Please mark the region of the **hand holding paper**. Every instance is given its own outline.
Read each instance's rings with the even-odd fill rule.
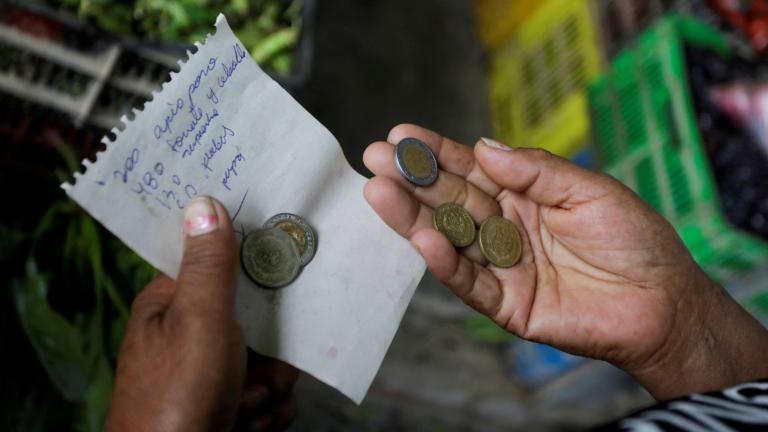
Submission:
[[[251,60],[220,15],[216,34],[208,38],[145,108],[119,132],[94,164],[84,160],[87,172],[76,175],[76,184],[64,186],[70,196],[128,245],[167,275],[175,277],[180,269],[182,237],[181,222],[184,209],[194,196],[208,195],[217,198],[230,213],[238,241],[264,223],[269,216],[283,212],[299,213],[311,223],[318,233],[317,255],[290,286],[275,291],[259,288],[238,271],[236,299],[236,314],[245,332],[247,344],[257,352],[286,361],[337,388],[360,403],[374,377],[424,269],[424,262],[411,245],[383,224],[362,198],[365,179],[350,168],[334,138]]]

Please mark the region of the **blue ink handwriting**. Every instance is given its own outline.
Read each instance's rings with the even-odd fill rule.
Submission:
[[[162,127],[160,124],[154,125],[153,132],[156,139],[160,139],[164,133],[172,133],[171,124],[181,109],[184,105],[184,99],[178,98],[175,104],[167,103],[170,107],[169,113],[164,117],[164,122]]]
[[[225,171],[221,182],[227,190],[231,190],[229,183],[233,176],[239,176],[236,169],[239,162],[246,161],[242,153],[238,153],[232,160],[229,166]]]
[[[213,171],[209,165],[214,156],[227,144],[228,137],[235,136],[235,132],[226,126],[222,126],[224,132],[216,138],[211,138],[211,144],[206,151],[203,156],[201,165],[208,171]]]
[[[219,112],[216,108],[212,108],[212,112],[205,112],[206,121],[202,123],[200,128],[195,134],[194,141],[187,146],[182,153],[182,158],[185,158],[193,153],[206,133],[213,119],[219,116]],[[191,123],[189,132],[191,133],[197,125],[197,120],[193,119],[194,127]],[[183,137],[180,142],[184,143],[183,142]]]
[[[136,165],[139,161],[139,150],[136,148],[134,148],[126,159],[124,163],[124,171],[116,170],[113,172],[113,176],[121,179],[124,183],[128,183],[128,175],[132,172]]]
[[[189,111],[191,112],[195,110],[195,105],[192,97],[194,93],[200,86],[202,82],[203,78],[207,77],[208,74],[215,69],[217,62],[217,57],[210,57],[207,65],[199,71],[194,81],[189,85],[187,90],[187,94],[189,105]]]
[[[234,55],[234,59],[227,65],[225,61],[221,64],[224,74],[218,78],[218,84],[220,88],[223,88],[234,73],[237,67],[246,57],[246,53],[242,47],[238,44],[234,44],[233,47]]]

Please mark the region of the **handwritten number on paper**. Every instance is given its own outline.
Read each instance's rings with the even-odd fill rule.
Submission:
[[[145,193],[149,195],[153,195],[152,194],[149,190],[145,189],[144,185],[141,183],[137,183],[138,188],[134,189],[135,188],[130,189],[137,194],[143,194]]]
[[[171,206],[166,201],[175,202],[177,209],[183,209],[184,205],[178,200],[174,191],[167,190],[163,190],[161,193],[165,201],[159,200],[166,208],[171,209]]]
[[[156,201],[162,205],[164,207],[170,210],[172,207],[167,203],[161,199],[157,197],[156,196]],[[182,208],[181,206],[180,208]]]
[[[199,147],[210,140],[210,145],[206,146],[202,161],[203,167],[210,171],[212,159],[227,143],[228,137],[235,136],[235,132],[227,126],[216,124],[217,131],[220,125],[222,129],[213,139],[207,135],[220,113],[214,106],[223,101],[223,93],[218,90],[226,86],[246,57],[246,51],[238,44],[233,44],[230,52],[232,58],[220,63],[217,57],[210,57],[205,65],[199,69],[192,82],[187,85],[185,98],[177,98],[175,102],[169,102],[163,107],[164,111],[152,131],[155,139],[159,141],[164,140],[175,154],[183,150],[182,158],[188,157]],[[183,209],[188,201],[198,196],[199,192],[195,185],[189,183],[173,172],[171,167],[167,172],[163,161],[146,161],[140,166],[140,149],[134,148],[125,160],[122,167],[114,171],[113,176],[129,186],[130,190],[139,195],[144,202],[144,195],[149,195],[161,206],[169,210]],[[238,176],[238,164],[246,159],[239,152],[226,169],[222,182],[225,189],[230,189],[229,181]],[[204,98],[205,106],[197,106],[195,96]],[[185,124],[178,124],[182,119],[190,121]],[[209,85],[211,79],[218,84]],[[215,75],[207,82],[208,75]]]
[[[143,181],[145,185],[154,190],[158,190],[159,184],[157,178],[150,172],[146,172],[143,177]]]
[[[192,198],[197,196],[198,194],[197,190],[196,189],[193,185],[189,184],[185,186],[185,191],[188,198],[192,199]]]
[[[135,167],[139,160],[139,149],[134,148],[129,156],[124,163],[124,170],[114,170],[113,176],[121,179],[123,183],[128,183],[128,176]]]

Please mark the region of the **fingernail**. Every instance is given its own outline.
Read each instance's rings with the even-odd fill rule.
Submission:
[[[243,396],[243,404],[247,404],[249,406],[258,406],[266,402],[269,397],[269,391],[267,387],[259,384],[245,389]]]
[[[503,151],[511,151],[512,149],[511,147],[494,140],[489,138],[482,137],[481,140],[484,144],[495,149]]]
[[[185,211],[184,228],[186,234],[192,237],[199,236],[210,232],[216,229],[218,225],[218,217],[212,202],[209,197],[199,197],[190,201],[187,206]]]

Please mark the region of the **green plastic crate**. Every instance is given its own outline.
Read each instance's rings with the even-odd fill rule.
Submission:
[[[605,170],[637,192],[673,224],[699,264],[715,279],[725,284],[764,264],[768,258],[768,243],[729,224],[722,213],[716,186],[698,128],[688,82],[684,46],[693,45],[712,50],[726,57],[732,55],[725,38],[715,29],[686,16],[670,15],[642,34],[634,44],[621,52],[614,60],[609,70],[591,85],[589,95],[595,145],[598,157]]]

